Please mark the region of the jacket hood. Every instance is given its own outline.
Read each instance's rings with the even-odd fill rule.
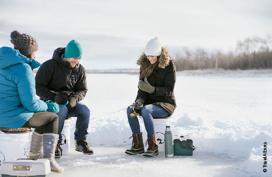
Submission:
[[[61,47],[56,49],[54,50],[56,51],[54,51],[52,59],[58,62],[58,63],[63,65],[69,68],[70,67],[68,62],[64,60],[64,58],[65,48]],[[79,64],[74,68],[78,68],[80,64]],[[70,69],[72,69],[71,67]]]
[[[162,51],[160,57],[159,55],[158,63],[159,61],[158,66],[158,67],[163,69],[167,66],[168,66],[170,61],[170,57],[168,53],[168,50],[164,47],[162,47]],[[148,60],[145,54],[142,54],[138,60],[137,59],[137,64],[141,66],[142,68],[146,68],[151,65]]]
[[[54,51],[52,59],[59,61],[63,61],[64,54],[65,50],[66,49],[61,47],[56,49],[54,50],[56,51]]]
[[[21,63],[25,63],[29,64],[29,66],[33,69],[38,68],[40,65],[40,63],[33,59],[28,58],[23,55],[17,50],[10,47],[1,47],[0,50],[0,68],[3,69],[10,66]]]

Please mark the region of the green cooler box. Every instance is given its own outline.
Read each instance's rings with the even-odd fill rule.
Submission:
[[[190,139],[182,140],[182,141],[179,139],[174,139],[174,156],[192,156],[195,149],[194,144],[193,146],[193,141]]]

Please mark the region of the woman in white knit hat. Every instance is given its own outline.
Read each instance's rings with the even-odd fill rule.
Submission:
[[[153,38],[147,43],[143,53],[139,59],[138,58],[137,64],[140,65],[140,73],[138,85],[138,91],[137,96],[134,103],[127,108],[127,114],[128,120],[132,133],[133,140],[132,141],[132,147],[126,151],[127,154],[132,155],[142,154],[147,157],[153,157],[158,155],[158,147],[156,143],[153,120],[154,119],[168,118],[174,111],[176,106],[175,97],[173,92],[175,84],[176,76],[175,66],[169,56],[167,49],[161,46],[158,38]],[[146,131],[147,131],[148,147],[145,153],[142,135],[137,115],[141,115],[143,119]]]

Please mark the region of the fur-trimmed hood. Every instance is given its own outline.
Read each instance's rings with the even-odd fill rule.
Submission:
[[[167,66],[169,65],[170,60],[170,56],[169,56],[167,48],[163,47],[162,46],[162,51],[160,57],[159,55],[158,63],[159,61],[158,66],[158,67],[163,69]],[[141,66],[142,69],[148,68],[151,65],[148,60],[145,54],[143,53],[137,61],[137,64]]]

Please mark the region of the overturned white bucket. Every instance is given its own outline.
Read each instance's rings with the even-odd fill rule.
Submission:
[[[159,148],[159,152],[164,153],[165,149],[164,139],[164,135],[166,127],[166,126],[170,126],[172,125],[172,121],[170,117],[168,118],[153,119],[154,129],[157,142],[157,144]],[[147,145],[147,133],[144,127],[144,124],[142,120],[141,122],[141,129],[143,133],[143,138],[146,145]]]
[[[62,146],[61,146],[63,151],[63,155],[66,155],[70,153],[71,151],[71,127],[73,123],[71,119],[72,118],[65,120],[64,125],[62,132],[63,139]]]
[[[26,158],[28,155],[30,145],[31,137],[32,132],[23,133],[15,134],[9,134],[0,132],[0,163],[2,163],[4,161],[14,161],[19,158]]]
[[[164,136],[165,131],[166,127],[167,126],[171,126],[171,122],[170,122],[169,118],[165,118],[167,119],[153,119],[154,124],[154,128],[157,141],[158,147],[159,145],[159,150],[160,152],[164,152],[165,151]]]

